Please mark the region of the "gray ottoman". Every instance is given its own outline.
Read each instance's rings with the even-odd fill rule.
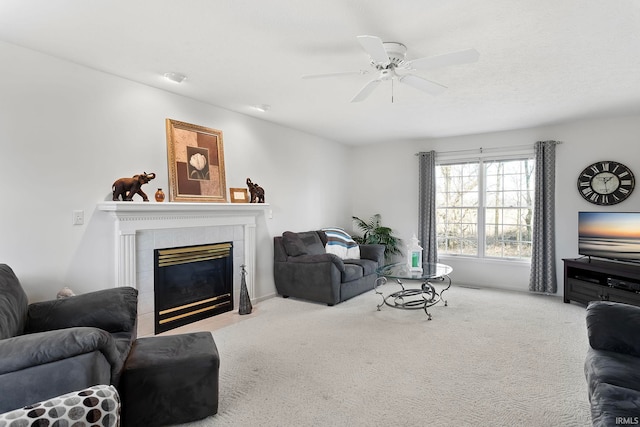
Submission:
[[[207,332],[194,333],[168,336],[157,336],[139,339],[134,343],[122,373],[119,385],[122,407],[122,427],[157,426],[190,422],[216,414],[218,407],[219,355],[211,333]]]

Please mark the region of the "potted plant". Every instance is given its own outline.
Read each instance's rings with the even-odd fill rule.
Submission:
[[[375,214],[367,221],[355,216],[351,216],[356,226],[363,232],[363,236],[353,236],[353,239],[360,244],[381,244],[385,246],[385,258],[389,259],[392,255],[400,255],[401,251],[399,247],[401,243],[401,239],[392,234],[392,229],[381,225],[381,218],[380,214]]]

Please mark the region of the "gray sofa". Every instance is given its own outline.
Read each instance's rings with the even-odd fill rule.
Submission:
[[[4,264],[0,264],[0,413],[20,408],[26,405],[99,384],[117,384],[126,359],[136,337],[137,291],[129,287],[115,288],[57,300],[28,304],[27,297],[12,269]]]
[[[333,305],[373,289],[377,277],[376,269],[384,263],[384,245],[359,245],[360,251],[360,259],[342,259],[332,253],[326,253],[325,248],[327,238],[324,232],[320,230],[295,233],[291,232],[286,232],[281,236],[274,237],[274,279],[277,292],[284,297],[293,297]]]
[[[588,387],[593,425],[600,427],[627,424],[640,424],[640,307],[605,301],[594,301],[587,306],[586,322],[590,347],[587,353],[584,368]]]

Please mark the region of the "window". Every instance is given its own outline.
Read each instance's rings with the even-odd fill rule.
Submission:
[[[438,253],[444,254],[507,259],[530,259],[532,248],[532,233],[534,186],[534,168],[535,162],[533,156],[514,158],[483,158],[470,161],[456,161],[439,163],[436,167],[436,205]]]

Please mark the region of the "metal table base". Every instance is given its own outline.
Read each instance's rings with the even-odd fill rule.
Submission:
[[[406,288],[400,279],[395,279],[402,289],[392,293],[385,297],[383,293],[379,291],[379,287],[387,283],[387,278],[383,276],[376,278],[375,287],[375,292],[381,296],[382,301],[377,307],[378,312],[383,305],[399,309],[413,310],[418,309],[422,309],[428,317],[428,321],[432,319],[432,315],[429,313],[428,308],[433,306],[440,302],[444,302],[444,306],[448,306],[448,302],[443,298],[443,294],[451,287],[451,279],[447,276],[423,280],[420,288]],[[447,282],[447,287],[438,293],[433,285],[432,281]]]

